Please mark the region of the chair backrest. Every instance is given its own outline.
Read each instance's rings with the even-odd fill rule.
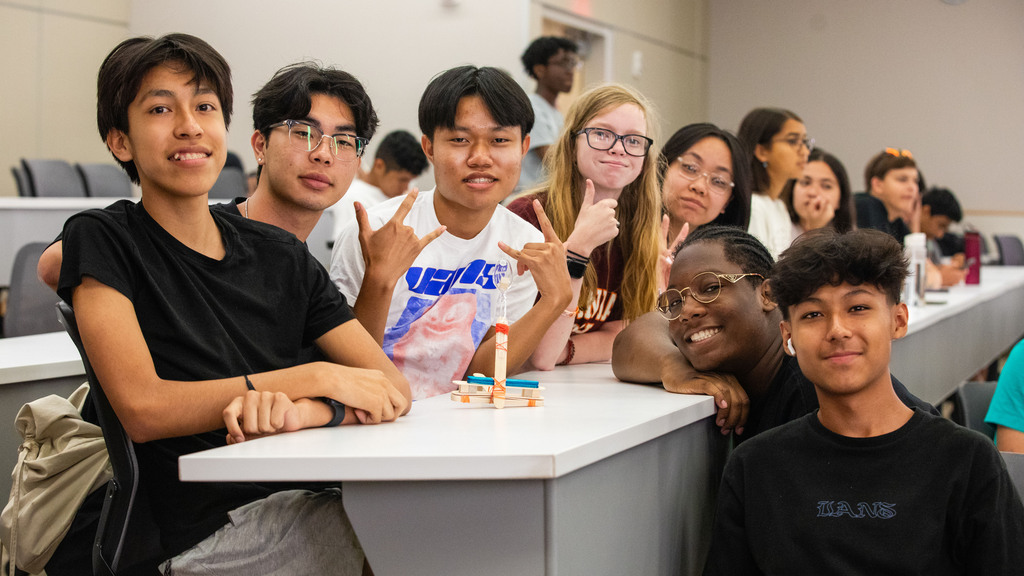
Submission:
[[[230,199],[247,196],[247,180],[245,175],[240,168],[226,166],[221,172],[217,180],[209,192],[209,197],[217,199]]]
[[[951,418],[959,424],[968,428],[982,433],[991,439],[995,438],[996,428],[984,421],[998,382],[992,381],[981,382],[969,381],[960,384],[954,396],[954,412]]]
[[[61,300],[57,305],[58,316],[80,353],[90,388],[89,394],[97,413],[111,463],[113,478],[108,485],[92,554],[93,574],[107,576],[141,573],[156,573],[156,564],[166,558],[159,546],[159,534],[153,522],[147,505],[139,490],[139,468],[133,443],[114,412],[90,363],[79,333],[73,309]]]
[[[24,197],[33,195],[26,175],[21,165],[11,166],[11,171],[14,178],[19,196]]]
[[[111,164],[91,163],[78,163],[76,167],[84,183],[86,194],[91,197],[132,197],[131,182],[127,174],[120,168]]]
[[[53,308],[58,299],[57,295],[37,278],[37,262],[48,244],[44,243],[30,243],[19,249],[15,256],[10,278],[10,289],[8,297],[7,315],[4,319],[3,332],[6,337],[21,336],[62,331],[61,325],[53,315]]]
[[[1019,496],[1024,500],[1024,454],[1007,452],[1001,452],[1003,459],[1006,464],[1009,475],[1015,486]]]
[[[85,187],[79,174],[70,164],[63,160],[22,159],[22,166],[28,178],[33,195],[39,197],[86,197]]]
[[[994,238],[997,244],[999,251],[1001,264],[1008,266],[1024,266],[1024,245],[1019,237],[1012,235],[995,235]]]

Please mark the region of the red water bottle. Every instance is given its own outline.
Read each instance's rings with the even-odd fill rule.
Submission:
[[[980,284],[980,268],[981,262],[980,245],[981,239],[978,231],[965,231],[965,244],[964,251],[967,270],[965,281],[966,284]]]

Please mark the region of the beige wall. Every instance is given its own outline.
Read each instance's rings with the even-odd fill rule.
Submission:
[[[0,2],[0,67],[4,79],[0,83],[0,125],[5,127],[6,137],[0,139],[0,195],[17,195],[10,169],[22,158],[63,158],[73,162],[113,162],[96,130],[95,74],[102,60],[110,49],[127,35],[130,0],[92,0],[86,3],[74,0],[15,0]]]
[[[8,169],[22,157],[59,157],[74,161],[112,161],[95,131],[95,73],[103,57],[118,41],[135,34],[157,35],[174,31],[193,33],[207,40],[226,57],[233,69],[236,100],[228,147],[240,153],[247,168],[255,168],[248,137],[252,134],[250,97],[281,65],[313,58],[352,72],[366,85],[381,118],[380,134],[401,127],[418,135],[417,106],[422,89],[433,75],[447,68],[464,63],[499,66],[510,71],[528,91],[535,89],[518,62],[522,50],[540,31],[543,14],[552,14],[607,31],[613,50],[608,80],[630,83],[653,100],[662,125],[661,141],[682,124],[703,119],[707,114],[707,0],[641,1],[629,3],[595,0],[586,14],[572,8],[579,3],[568,0],[376,0],[370,3],[347,0],[308,0],[298,4],[271,0],[182,0],[171,5],[143,0],[0,0],[0,65],[6,76],[19,81],[0,83],[0,119],[7,126],[28,122],[31,129],[22,131],[18,141],[0,140],[0,195],[16,194]],[[633,53],[639,53],[644,67],[639,77],[632,73]],[[429,172],[419,184],[431,185]]]
[[[788,107],[803,117],[816,142],[843,159],[856,190],[864,189],[862,171],[869,157],[888,146],[911,149],[930,185],[948,186],[959,196],[968,220],[987,233],[1015,232],[1024,236],[1024,202],[1018,168],[1024,155],[1024,3],[1019,0],[971,0],[954,7],[937,0],[773,0],[715,0],[710,4],[710,119],[734,129],[750,108],[766,105]]]
[[[593,0],[589,2],[574,0],[534,0],[531,16],[537,23],[544,16],[555,18],[565,15],[605,30],[609,36],[613,53],[608,80],[632,85],[653,102],[660,126],[657,148],[676,130],[686,124],[704,120],[708,115],[707,95],[708,49],[706,32],[708,28],[707,0],[680,0],[668,1],[644,0],[632,2],[609,0]],[[634,74],[634,60],[639,57],[642,64],[640,75]],[[539,26],[535,25],[531,37],[539,35]],[[582,5],[589,5],[589,13],[579,9]],[[527,82],[529,89],[533,89],[532,82]]]

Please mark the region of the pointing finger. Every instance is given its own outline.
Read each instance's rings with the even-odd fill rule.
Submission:
[[[365,234],[371,232],[371,228],[366,211],[360,202],[357,201],[353,203],[358,228],[359,236],[363,236]]]
[[[674,241],[672,245],[673,250],[679,246],[683,242],[684,242],[689,232],[689,222],[683,224],[683,226]]]
[[[421,238],[419,242],[420,249],[421,249],[444,233],[447,227],[442,225],[433,231]]]
[[[535,199],[533,203],[534,210],[537,217],[546,242],[561,245],[561,242],[539,201]]]
[[[391,220],[400,223],[404,221],[405,217],[411,209],[418,195],[418,189],[414,189],[408,193],[403,200]]]
[[[664,214],[661,221],[661,230],[660,239],[666,239],[669,231],[670,223],[670,219],[668,215]]]

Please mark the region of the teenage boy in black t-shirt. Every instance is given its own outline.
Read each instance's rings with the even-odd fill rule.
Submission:
[[[231,111],[230,70],[220,55],[201,39],[179,33],[155,39],[134,37],[115,48],[101,66],[98,81],[98,125],[110,151],[142,190],[141,203],[124,201],[106,209],[85,212],[68,220],[58,294],[75,308],[80,331],[98,378],[138,452],[141,486],[154,513],[168,558],[163,571],[186,574],[200,563],[219,573],[286,573],[322,573],[329,567],[360,573],[364,560],[340,507],[340,497],[250,484],[181,484],[177,479],[177,456],[261,435],[339,423],[392,421],[409,409],[409,385],[357,321],[322,269],[296,237],[275,227],[209,209],[207,194],[225,161],[225,134]],[[325,110],[319,126],[326,133],[307,154],[326,164],[343,158],[358,139],[343,102]],[[253,527],[283,524],[285,517],[295,531],[291,540]],[[282,154],[294,128],[286,123],[266,129],[281,136]],[[316,345],[331,362],[298,363]],[[314,541],[318,536],[339,544],[320,546]]]
[[[873,230],[861,230],[841,235],[829,228],[805,234],[783,253],[771,274],[771,292],[783,313],[781,333],[802,370],[815,387],[820,406],[816,412],[752,438],[733,451],[723,476],[706,574],[925,574],[934,575],[1019,574],[1024,561],[1024,507],[991,440],[942,418],[905,405],[894,392],[889,367],[893,341],[907,333],[908,309],[898,298],[908,269],[900,244],[889,235]]]

